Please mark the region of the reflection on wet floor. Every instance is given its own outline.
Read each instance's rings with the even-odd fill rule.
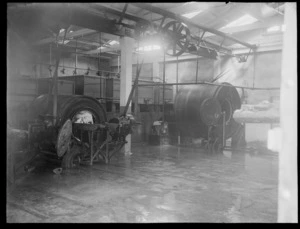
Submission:
[[[278,154],[265,150],[257,151],[256,153],[232,152],[226,151],[218,155],[210,155],[204,150],[193,148],[170,146],[151,146],[140,144],[133,144],[132,149],[133,154],[129,156],[119,153],[112,160],[110,166],[99,162],[91,166],[82,166],[77,169],[66,171],[59,175],[52,172],[56,165],[39,166],[29,174],[19,180],[14,188],[8,192],[7,201],[7,222],[14,222],[276,222],[277,214]]]

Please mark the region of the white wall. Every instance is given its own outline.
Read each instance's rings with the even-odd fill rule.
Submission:
[[[209,80],[221,73],[228,70],[228,72],[221,77],[217,82],[228,82],[236,86],[257,87],[263,88],[280,87],[281,73],[281,50],[258,52],[254,55],[250,54],[247,61],[243,63],[238,62],[237,58],[227,57],[220,57],[216,60],[214,60],[203,58],[199,58],[198,69],[198,80]],[[179,57],[178,68],[178,82],[196,82],[196,59],[180,60],[183,57]],[[140,63],[143,58],[148,67],[142,69],[143,77],[149,77],[154,76],[153,68],[155,63],[159,62],[159,76],[162,80],[163,74],[163,63],[162,65],[163,56],[160,50],[152,53],[147,53],[139,56]],[[258,103],[264,100],[268,100],[272,97],[279,97],[279,90],[275,91],[245,90],[248,94],[248,103],[253,104]],[[171,83],[176,83],[176,61],[168,61],[168,56],[166,59],[166,82]],[[117,57],[111,61],[113,66],[117,66]],[[135,54],[133,63],[136,63],[136,56]],[[152,71],[149,67],[152,63]],[[241,95],[241,89],[238,89],[238,90]],[[147,76],[147,70],[149,75]]]

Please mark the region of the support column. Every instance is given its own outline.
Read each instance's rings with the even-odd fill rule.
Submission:
[[[120,37],[121,55],[121,64],[120,85],[120,113],[122,113],[123,112],[127,102],[132,86],[132,60],[133,56],[132,54],[134,46],[134,39],[129,37],[122,37],[121,39]],[[129,142],[124,146],[125,154],[131,154],[131,136],[130,134],[126,137],[126,141]],[[131,102],[130,104],[127,113],[131,113]]]
[[[297,172],[297,148],[298,143],[297,136],[297,59],[297,14],[296,3],[285,3],[285,8],[284,21],[286,28],[283,39],[282,62],[282,70],[280,102],[280,120],[282,141],[282,145],[279,151],[279,178],[278,201],[278,222],[283,223],[298,223],[298,195]]]

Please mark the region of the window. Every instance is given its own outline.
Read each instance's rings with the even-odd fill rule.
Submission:
[[[194,11],[189,13],[183,14],[182,15],[182,16],[187,18],[190,19],[194,17],[203,11],[201,10],[197,10],[199,11]]]
[[[276,25],[276,26],[269,27],[267,30],[268,33],[275,32],[276,32],[283,31],[281,32],[285,31],[285,25],[281,25],[280,27],[280,25]]]
[[[221,28],[222,29],[233,27],[245,25],[251,24],[259,20],[257,20],[257,19],[248,14],[245,15],[232,22]]]

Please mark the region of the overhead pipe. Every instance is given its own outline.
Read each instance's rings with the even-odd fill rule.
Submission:
[[[181,85],[179,86],[188,85],[195,85],[200,84],[216,86],[228,87],[232,87],[245,89],[254,90],[280,90],[280,88],[279,87],[267,88],[255,88],[251,87],[237,86],[232,85],[230,86],[217,83],[213,83],[204,81],[197,81],[199,82],[185,83],[166,83],[163,85],[168,86]],[[138,84],[137,86],[141,87],[150,86],[162,86],[162,84],[160,83],[153,83],[149,84]]]

